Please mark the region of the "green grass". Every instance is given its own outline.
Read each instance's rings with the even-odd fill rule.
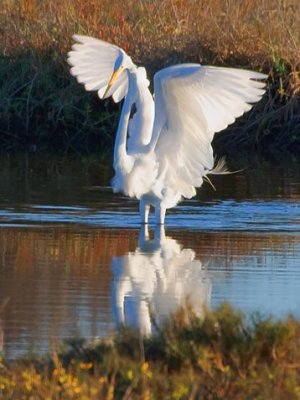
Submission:
[[[49,360],[34,359],[9,363],[2,359],[0,379],[0,396],[5,399],[89,399],[207,399],[290,399],[300,399],[300,323],[290,317],[283,321],[276,321],[256,316],[246,320],[241,314],[225,305],[213,312],[206,312],[203,319],[199,319],[189,307],[182,309],[166,323],[156,336],[149,338],[142,338],[135,331],[125,330],[112,340],[89,344],[82,341],[69,341],[62,352],[53,353]]]
[[[218,154],[233,154],[246,150],[273,153],[277,151],[299,151],[300,145],[300,71],[300,5],[298,0],[232,0],[228,1],[158,0],[140,1],[101,0],[73,1],[3,0],[0,11],[0,66],[0,142],[2,150],[55,150],[88,152],[92,150],[110,151],[118,118],[119,107],[109,102],[100,102],[94,94],[88,93],[69,75],[66,55],[71,46],[73,33],[86,34],[104,39],[123,47],[133,58],[136,63],[145,65],[151,75],[161,67],[185,61],[255,69],[269,74],[269,89],[263,101],[256,105],[253,110],[217,138],[214,144]]]

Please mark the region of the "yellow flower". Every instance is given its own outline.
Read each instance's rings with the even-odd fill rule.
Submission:
[[[132,370],[128,370],[127,373],[127,377],[131,382],[133,378],[133,371]]]
[[[152,376],[152,372],[150,370],[149,364],[148,362],[144,362],[142,365],[141,370],[144,375],[149,378],[153,377]]]
[[[21,374],[23,378],[24,382],[24,386],[27,391],[32,391],[34,385],[39,385],[41,382],[41,376],[38,374],[37,374],[35,370],[31,370],[29,371],[23,371]]]
[[[103,376],[99,378],[99,382],[101,385],[107,382],[107,377]]]
[[[92,368],[93,367],[93,363],[91,362],[87,363],[81,362],[80,364],[80,368],[83,370],[87,370]]]
[[[81,390],[80,386],[76,386],[74,389],[74,393],[77,394],[78,394],[82,391]]]
[[[143,373],[146,373],[148,371],[149,367],[149,366],[148,362],[144,362],[142,365],[142,368],[141,369]]]

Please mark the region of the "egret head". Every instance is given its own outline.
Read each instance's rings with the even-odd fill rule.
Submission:
[[[103,98],[105,98],[111,87],[116,81],[122,72],[126,69],[130,70],[133,66],[133,64],[130,57],[129,57],[122,51],[120,51],[118,58],[117,58],[115,63],[113,72],[111,77],[108,83],[107,87],[103,96]]]

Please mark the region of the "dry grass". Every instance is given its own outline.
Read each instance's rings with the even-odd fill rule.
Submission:
[[[280,71],[283,67],[294,71],[300,66],[300,25],[300,6],[298,0],[248,0],[244,1],[230,0],[195,1],[191,0],[153,0],[149,1],[91,0],[84,2],[77,0],[58,1],[18,0],[4,0],[0,13],[1,22],[6,22],[1,41],[4,55],[15,55],[17,51],[55,49],[61,54],[66,53],[70,46],[71,37],[74,32],[91,35],[116,43],[132,54],[138,62],[155,61],[158,51],[166,64],[169,60],[165,59],[166,52],[177,52],[187,59],[197,59],[204,62],[223,64],[246,65],[250,67],[267,70],[275,67]]]
[[[270,143],[277,135],[279,145],[299,143],[300,43],[300,4],[298,0],[213,0],[209,1],[179,0],[129,0],[125,2],[120,0],[89,0],[85,2],[77,0],[52,1],[24,0],[3,0],[0,10],[0,51],[2,55],[0,61],[1,105],[2,136],[9,144],[17,136],[25,135],[26,140],[35,135],[31,132],[41,131],[48,138],[55,132],[55,142],[59,131],[66,147],[72,147],[75,138],[83,140],[84,132],[89,131],[94,142],[100,126],[102,137],[110,137],[116,122],[115,110],[106,105],[104,109],[91,95],[87,96],[69,78],[65,61],[66,53],[70,49],[72,33],[78,33],[98,37],[117,44],[129,52],[137,63],[145,64],[151,73],[164,66],[184,61],[193,61],[209,64],[244,67],[270,73],[270,91],[263,104],[257,107],[245,123],[238,125],[237,143],[249,143],[248,131],[252,139],[252,145]],[[230,135],[221,144],[226,148],[228,140],[231,147],[233,140]],[[100,107],[106,112],[104,120],[97,113]]]

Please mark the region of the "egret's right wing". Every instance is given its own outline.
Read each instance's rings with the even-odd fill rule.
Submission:
[[[161,172],[167,185],[177,190],[185,197],[192,197],[195,193],[195,187],[201,186],[203,176],[213,169],[214,159],[211,144],[215,132],[219,132],[235,121],[235,119],[251,108],[253,104],[259,100],[264,92],[265,83],[257,81],[267,78],[264,74],[246,70],[216,67],[202,66],[198,64],[184,64],[160,70],[154,77],[155,99],[155,119],[152,140],[160,165]]]
[[[102,99],[105,93],[108,84],[113,73],[115,64],[119,56],[124,52],[121,48],[101,40],[86,36],[74,35],[73,38],[77,43],[72,46],[72,50],[68,54],[68,62],[72,67],[70,71],[77,79],[79,83],[84,84],[86,91],[97,91],[100,98]],[[124,98],[128,90],[128,78],[126,72],[122,71],[105,96],[106,97],[112,96],[115,102],[118,102]]]

